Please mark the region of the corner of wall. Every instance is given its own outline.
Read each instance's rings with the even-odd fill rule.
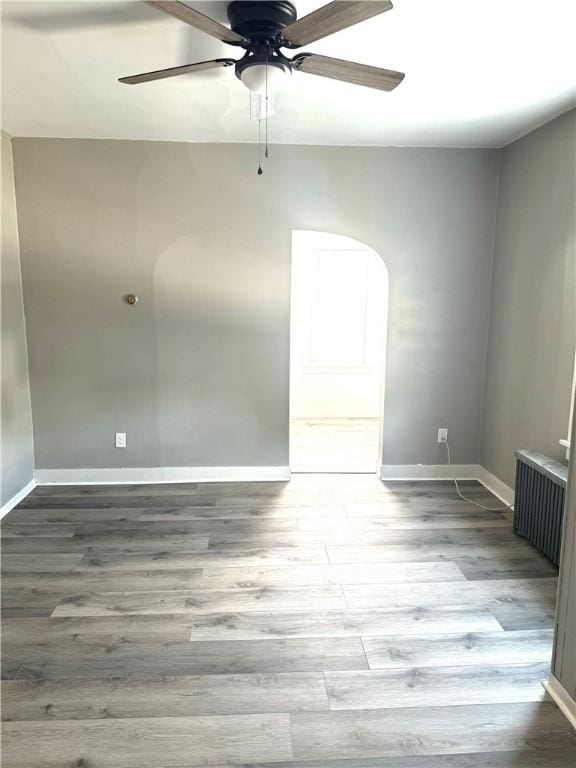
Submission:
[[[0,516],[8,511],[34,487],[34,445],[27,338],[19,238],[14,162],[11,136],[2,129],[2,271],[2,295],[7,285],[16,290],[7,291],[2,303],[2,400],[6,399],[14,406],[6,417],[3,407],[1,417],[2,449],[3,454],[0,499]],[[9,343],[10,347],[5,358],[5,346]],[[9,417],[15,413],[17,417]]]
[[[488,321],[486,327],[486,334],[484,346],[483,371],[483,379],[481,391],[481,397],[477,454],[479,463],[486,471],[490,471],[486,466],[486,457],[484,451],[486,400],[486,392],[488,379],[489,361],[489,351],[492,321],[492,309],[494,286],[494,273],[496,257],[496,250],[500,194],[500,188],[502,169],[502,158],[503,148],[498,148],[497,153],[497,168],[494,193],[494,206],[492,239],[490,257],[490,288],[488,294]]]

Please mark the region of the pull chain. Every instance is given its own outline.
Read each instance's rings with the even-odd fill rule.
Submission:
[[[265,157],[268,158],[269,156],[268,141],[268,117],[269,107],[268,84],[268,50],[266,56],[265,79]]]
[[[261,119],[258,119],[258,168],[257,173],[259,176],[263,174],[263,171],[261,165]]]
[[[262,106],[261,99],[261,93],[258,99],[258,159],[259,161],[257,175],[263,175],[262,162],[262,120],[264,120],[265,132],[265,144],[264,157],[269,159],[268,124],[269,100],[268,82],[269,52],[267,48],[265,58],[265,87],[264,116],[262,119],[261,110]]]

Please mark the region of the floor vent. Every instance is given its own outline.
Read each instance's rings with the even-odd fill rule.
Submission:
[[[521,450],[516,452],[517,465],[515,493],[514,522],[514,532],[528,540],[556,565],[559,563],[567,474],[566,466],[534,451]]]

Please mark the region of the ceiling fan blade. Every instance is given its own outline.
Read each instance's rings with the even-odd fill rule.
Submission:
[[[237,62],[233,59],[218,59],[214,60],[202,62],[143,73],[131,76],[120,78],[119,82],[126,84],[135,84],[157,80],[173,77],[186,74],[197,71],[206,70],[231,66]]]
[[[323,6],[282,29],[282,37],[286,46],[296,48],[313,42],[393,8],[391,0],[336,0]]]
[[[183,3],[176,0],[147,0],[147,4],[177,18],[199,30],[208,34],[223,42],[234,44],[241,44],[247,42],[246,39],[229,28]]]
[[[400,84],[404,78],[404,73],[399,72],[320,55],[306,53],[295,57],[292,61],[292,66],[298,71],[316,75],[380,90],[390,91]]]

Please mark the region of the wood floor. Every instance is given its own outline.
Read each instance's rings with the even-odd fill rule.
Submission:
[[[377,470],[380,424],[380,418],[295,418],[290,420],[290,465],[293,472],[335,472],[352,473],[359,472],[372,474]]]
[[[542,688],[550,662],[556,580],[556,568],[511,532],[510,514],[481,511],[458,500],[450,483],[383,483],[367,475],[298,475],[289,483],[63,487],[39,487],[3,520],[3,637],[2,660],[3,768],[183,768],[233,765],[266,768],[572,768],[576,763],[576,734]],[[467,484],[468,492],[496,507],[500,503],[477,484]]]

